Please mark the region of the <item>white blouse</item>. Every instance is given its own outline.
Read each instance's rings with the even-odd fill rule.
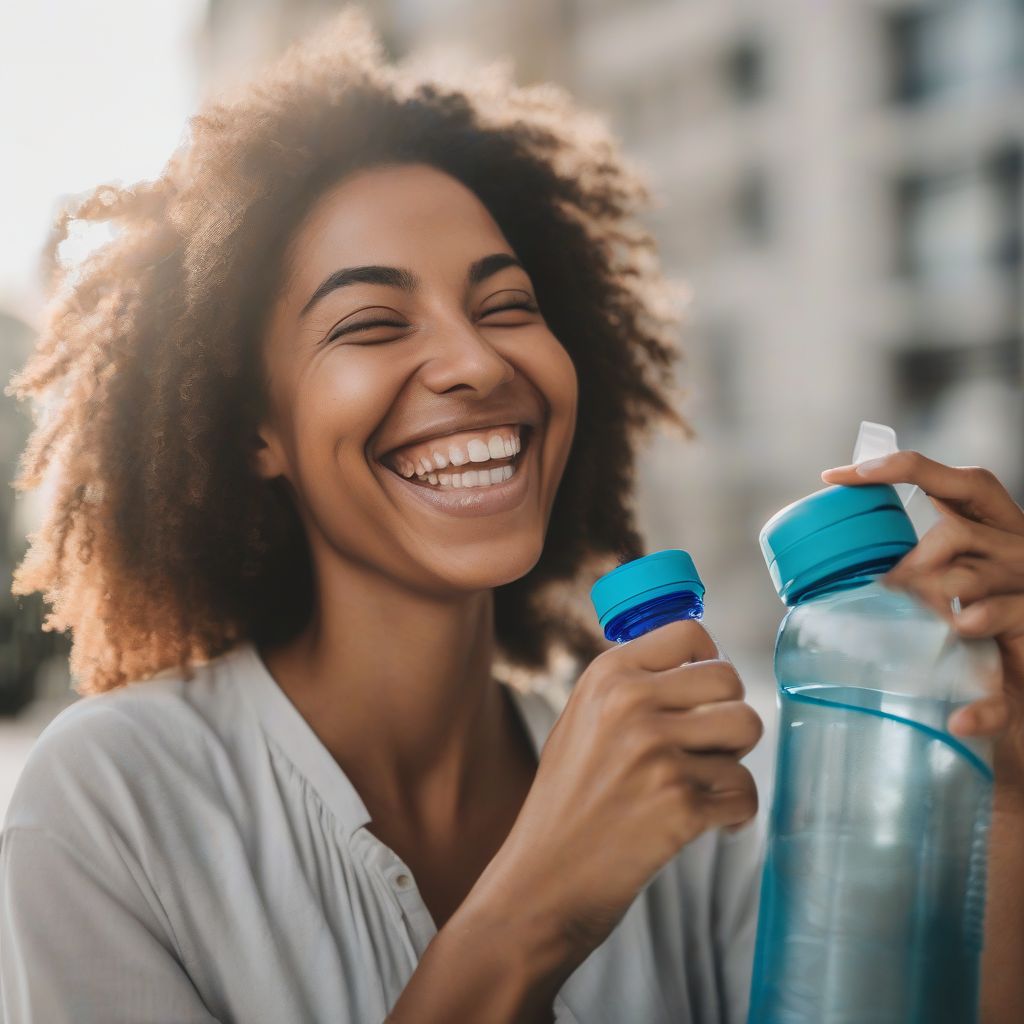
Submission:
[[[409,867],[367,829],[369,814],[350,781],[275,680],[250,642],[195,668],[191,682],[172,671],[73,703],[52,721],[34,745],[11,799],[0,837],[0,1020],[12,1024],[223,1024],[378,1023],[386,1018],[436,931]],[[687,846],[644,888],[613,932],[566,981],[553,1004],[557,1020],[566,1024],[743,1024],[748,997],[760,871],[761,827],[751,824],[733,835],[709,831]],[[544,694],[511,691],[538,754],[559,712]]]

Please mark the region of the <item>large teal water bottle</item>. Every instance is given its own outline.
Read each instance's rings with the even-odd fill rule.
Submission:
[[[775,662],[780,710],[780,732],[751,993],[750,1024],[971,1024],[976,1021],[992,779],[990,743],[955,738],[945,728],[952,711],[998,686],[998,653],[992,641],[963,640],[938,616],[905,593],[882,588],[877,579],[915,545],[917,537],[894,488],[887,485],[826,488],[783,509],[764,526],[759,539],[776,589],[789,609],[777,636]]]

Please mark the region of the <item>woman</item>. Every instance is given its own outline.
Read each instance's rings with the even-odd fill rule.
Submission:
[[[15,582],[19,593],[41,588],[54,605],[53,625],[74,630],[73,670],[84,695],[41,736],[19,781],[3,831],[0,984],[8,1021],[743,1021],[757,901],[756,789],[740,760],[762,732],[735,672],[696,623],[671,624],[619,649],[600,643],[564,596],[573,581],[643,551],[628,506],[636,437],[657,416],[673,418],[666,391],[672,348],[649,237],[631,221],[644,193],[605,134],[552,88],[518,90],[498,79],[451,87],[384,64],[363,15],[351,10],[237,96],[192,119],[193,134],[157,182],[134,189],[98,188],[74,216],[115,221],[122,229],[55,302],[50,326],[17,384],[23,396],[65,385],[55,418],[38,428],[21,483],[30,487],[60,452],[62,489]],[[585,665],[564,708],[501,682],[498,668],[543,669],[559,645]]]

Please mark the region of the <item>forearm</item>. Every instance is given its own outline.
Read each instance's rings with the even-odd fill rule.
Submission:
[[[1024,797],[1002,797],[996,794],[989,844],[985,937],[981,974],[981,1024],[1018,1024],[1024,1000]]]
[[[556,924],[540,908],[531,908],[529,898],[519,900],[520,906],[505,908],[499,903],[471,895],[429,944],[421,961],[388,1018],[386,1024],[429,1024],[462,1020],[485,1020],[499,1024],[552,1020],[551,1007],[558,990],[577,964]]]

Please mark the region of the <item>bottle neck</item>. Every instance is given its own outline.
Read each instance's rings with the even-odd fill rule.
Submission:
[[[888,556],[860,564],[850,566],[824,577],[802,592],[790,603],[795,606],[831,594],[862,587],[875,581],[887,572],[899,561],[899,557]]]
[[[704,613],[702,597],[691,591],[679,591],[656,597],[636,605],[614,616],[605,626],[604,634],[607,639],[620,643],[634,639],[660,626],[673,621],[688,619],[700,619]]]

